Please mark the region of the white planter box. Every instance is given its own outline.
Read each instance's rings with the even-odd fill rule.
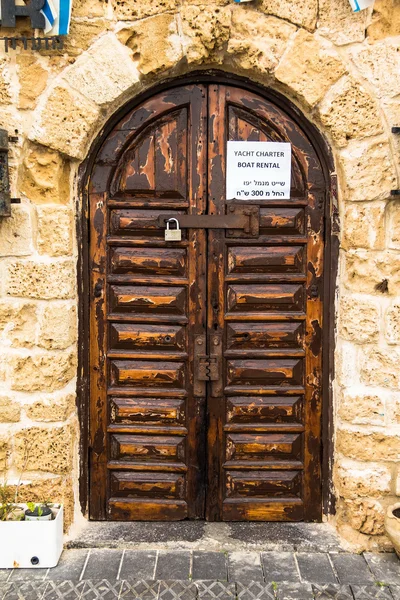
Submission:
[[[63,507],[57,509],[53,509],[56,514],[55,520],[49,521],[0,521],[0,568],[47,568],[57,566],[63,547]]]

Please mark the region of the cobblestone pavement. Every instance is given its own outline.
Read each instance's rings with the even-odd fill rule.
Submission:
[[[0,600],[230,600],[324,600],[328,599],[345,600],[400,600],[400,562],[394,553],[379,554],[365,553],[361,555],[339,552],[220,552],[153,550],[146,550],[98,549],[70,549],[63,552],[58,567],[51,569],[32,569],[0,570]]]

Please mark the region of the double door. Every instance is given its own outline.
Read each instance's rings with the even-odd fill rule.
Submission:
[[[280,521],[319,520],[321,516],[321,430],[322,311],[325,180],[315,151],[303,130],[278,107],[255,93],[234,86],[195,84],[172,88],[150,98],[126,115],[108,136],[96,157],[89,184],[90,214],[90,514],[93,519],[128,520],[178,520],[183,519]],[[228,140],[290,142],[292,146],[292,187],[290,200],[250,198],[225,201],[226,149]],[[165,241],[165,219],[176,216],[182,227],[182,241]]]

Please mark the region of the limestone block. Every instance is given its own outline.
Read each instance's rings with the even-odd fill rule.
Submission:
[[[25,466],[26,470],[39,471],[43,471],[51,473],[66,473],[70,471],[72,466],[72,459],[73,447],[75,436],[71,426],[66,425],[61,427],[52,426],[51,428],[39,427],[33,427],[24,429],[16,433],[14,437],[14,451],[13,453],[14,463],[17,469],[21,469],[24,465],[26,453],[29,457]]]
[[[177,24],[174,15],[166,13],[155,16],[127,27],[121,29],[117,34],[118,39],[133,51],[134,55],[138,58],[138,69],[141,73],[146,74],[170,68],[176,64],[183,56],[182,44],[178,34]]]
[[[290,89],[293,93],[310,106],[314,106],[321,100],[332,85],[345,73],[346,69],[337,53],[329,44],[301,29],[294,37],[291,44],[286,50],[275,72],[276,78]],[[297,9],[298,5],[292,4]]]
[[[12,103],[13,99],[12,97],[11,80],[10,59],[3,56],[0,59],[0,104],[8,104]]]
[[[68,305],[64,302],[50,302],[45,307],[41,316],[40,323],[38,345],[48,349],[64,349],[71,345],[76,341],[77,333],[77,324],[76,307],[73,305]]]
[[[28,356],[15,356],[11,357],[10,361],[12,372],[12,379],[11,386],[13,390],[29,392],[40,391],[50,392],[64,387],[76,374],[76,355],[72,352],[41,352]]]
[[[339,154],[339,169],[342,174],[341,179],[344,183],[343,195],[345,200],[358,201],[369,201],[377,199],[386,199],[397,184],[395,170],[389,145],[385,140],[368,140],[360,141],[352,140],[345,149],[341,150]]]
[[[384,394],[378,395],[344,389],[341,395],[339,404],[338,415],[341,420],[354,424],[385,425],[385,398]]]
[[[398,468],[397,477],[396,476],[395,487],[395,494],[398,496],[400,496],[400,468]]]
[[[168,11],[173,11],[179,8],[181,3],[180,0],[111,0],[115,17],[119,20],[137,20],[156,15]]]
[[[37,400],[30,404],[25,404],[24,407],[27,417],[33,421],[42,422],[63,422],[69,417],[75,408],[75,394],[63,394],[58,396],[52,395],[43,395]]]
[[[368,43],[352,48],[350,55],[356,67],[374,88],[375,93],[380,96],[394,97],[400,95],[400,54],[397,41],[389,39],[374,43]]]
[[[363,41],[365,37],[365,33],[367,16],[367,11],[361,11],[356,13],[352,11],[350,4],[347,0],[319,0],[318,27],[318,32],[325,37],[329,38],[335,45],[343,45]]]
[[[29,207],[22,204],[20,205],[12,205],[11,213],[11,217],[4,218],[0,218],[0,257],[5,256],[22,256],[31,254],[33,250],[32,245],[32,225],[30,215]]]
[[[345,456],[356,460],[377,462],[375,461],[398,461],[400,458],[400,435],[386,435],[382,432],[378,432],[362,431],[362,432],[339,429],[337,432],[336,445],[336,450]]]
[[[99,108],[79,95],[62,86],[56,86],[51,92],[43,109],[36,113],[33,125],[29,135],[29,139],[59,151],[75,158],[82,159],[85,155],[85,149],[90,139],[90,133],[99,116]]]
[[[385,465],[370,462],[364,463],[351,460],[344,458],[339,458],[336,464],[336,481],[339,495],[345,498],[352,498],[374,496],[380,496],[390,494],[391,488],[391,470]]]
[[[392,36],[400,35],[400,4],[391,0],[376,0],[373,9],[372,21],[367,29],[367,36],[370,41],[377,41]]]
[[[388,425],[392,425],[399,426],[400,424],[400,393],[392,393],[388,395],[386,402],[386,410],[387,416],[386,420]]]
[[[64,79],[67,83],[96,104],[101,105],[111,103],[123,93],[130,89],[133,85],[139,81],[139,73],[132,60],[131,51],[119,42],[113,34],[109,34],[102,37],[91,47],[89,51],[77,59],[73,66],[66,73]]]
[[[36,341],[36,334],[37,316],[35,304],[28,302],[2,299],[0,302],[0,333],[15,347],[30,347],[34,345]]]
[[[212,4],[209,6],[197,6],[185,5],[181,10],[184,53],[189,63],[198,63],[211,57],[217,62],[222,62],[223,58],[221,52],[229,40],[232,14],[230,7],[225,7],[219,8]]]
[[[388,247],[394,249],[400,249],[400,201],[394,201],[389,203],[388,202],[386,215],[387,217],[388,243]]]
[[[64,506],[64,531],[67,531],[72,522],[73,518],[74,497],[73,492],[73,478],[68,474],[56,475],[45,473],[29,472],[25,472],[23,483],[19,488],[18,501],[23,502],[31,501],[36,502],[50,501],[54,503],[62,503]]]
[[[339,147],[345,147],[350,139],[361,139],[370,136],[377,135],[383,132],[382,124],[378,108],[374,99],[354,78],[347,76],[340,79],[329,91],[318,108],[318,112],[321,122],[329,131],[333,139]]]
[[[2,469],[7,458],[9,451],[9,440],[7,436],[3,435],[0,434],[0,464],[2,465]]]
[[[317,20],[318,10],[318,0],[310,0],[306,2],[294,3],[289,0],[261,0],[259,9],[267,14],[270,14],[311,30],[315,28]]]
[[[358,347],[351,343],[341,341],[341,343],[337,345],[335,371],[336,375],[336,379],[339,385],[348,386],[358,383]]]
[[[379,330],[379,310],[376,301],[368,299],[362,296],[350,295],[342,295],[340,303],[340,333],[343,338],[358,343],[363,343],[370,342],[378,338]]]
[[[370,535],[380,535],[384,533],[384,520],[385,512],[382,506],[378,501],[366,499],[358,499],[354,500],[345,500],[347,521],[353,529],[360,531],[362,533]]]
[[[74,297],[76,284],[75,275],[75,264],[73,260],[44,262],[39,262],[28,260],[18,260],[7,263],[6,267],[6,272],[5,291],[8,296],[20,296],[39,299],[66,299]]]
[[[72,212],[69,208],[57,206],[40,206],[37,210],[38,224],[37,247],[40,254],[46,254],[52,256],[63,256],[72,254],[72,245],[73,217]]]
[[[20,169],[18,186],[21,192],[25,195],[33,202],[37,204],[48,203],[65,203],[69,201],[70,195],[69,184],[70,174],[69,165],[59,153],[39,145],[33,144],[29,144],[26,149],[25,155]]]
[[[394,389],[398,388],[400,384],[400,372],[399,368],[400,354],[400,349],[394,348],[387,349],[383,348],[372,347],[365,350],[361,363],[361,377],[363,382],[368,385],[386,387]]]
[[[295,26],[274,17],[262,14],[250,8],[251,7],[241,10],[233,11],[231,33],[227,48],[227,51],[243,69],[256,69],[263,73],[273,70],[277,65],[284,51],[289,39],[296,31]]]
[[[97,18],[93,20],[81,19],[79,20],[72,18],[70,25],[70,31],[68,35],[65,39],[63,51],[60,51],[61,56],[66,55],[73,57],[73,56],[77,56],[88,49],[97,38],[105,33],[109,29],[111,24],[109,20],[105,19]],[[49,55],[54,56],[54,51],[48,51]]]
[[[386,121],[389,128],[395,123],[400,123],[400,98],[398,97],[392,99],[382,99],[380,103],[381,108],[386,118]],[[391,140],[393,147],[393,151],[395,152],[395,156],[400,156],[400,136],[398,135],[391,136]]]
[[[385,338],[389,344],[400,344],[400,301],[398,300],[390,305],[385,314]]]
[[[36,58],[31,54],[18,54],[16,58],[18,68],[19,82],[20,87],[19,92],[18,106],[22,109],[34,109],[40,96],[46,87],[48,79],[48,72],[44,69]]]
[[[347,288],[353,291],[379,295],[382,293],[375,288],[386,279],[388,289],[386,294],[391,295],[396,294],[400,294],[400,272],[398,268],[400,257],[399,253],[392,253],[387,251],[381,252],[373,252],[366,250],[349,250],[345,256],[345,262],[344,283]]]
[[[0,395],[0,423],[14,423],[20,421],[21,408],[19,404],[9,396]]]
[[[360,203],[346,203],[344,209],[344,221],[342,227],[343,236],[342,243],[342,247],[346,249],[355,248],[385,249],[385,214],[386,202],[382,202]]]
[[[97,17],[104,17],[107,4],[104,0],[74,0],[72,7],[72,18],[77,17],[82,17],[90,19]]]

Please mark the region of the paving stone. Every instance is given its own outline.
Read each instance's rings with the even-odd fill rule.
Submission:
[[[12,572],[12,569],[0,569],[0,584],[7,581],[10,576]]]
[[[68,580],[63,581],[55,580],[57,581],[50,580],[46,589],[42,600],[80,600],[86,581]]]
[[[172,552],[168,551],[160,551],[158,555],[155,578],[157,580],[170,580],[174,579],[181,580],[188,580],[190,575],[190,552],[186,551],[176,551]]]
[[[241,583],[237,583],[237,596],[238,600],[275,600],[275,593],[274,588],[276,587],[272,584],[267,584],[256,581],[245,584]]]
[[[0,586],[0,600],[2,600],[6,593],[12,586],[12,584],[1,583]]]
[[[369,568],[367,563],[362,555],[346,553],[341,553],[337,554],[331,554],[331,559],[339,579],[342,584],[366,584],[374,582],[374,578]]]
[[[196,600],[197,594],[197,589],[195,584],[190,581],[185,581],[175,580],[173,581],[161,581],[160,584],[159,591],[158,600]]]
[[[31,581],[31,582],[24,581],[24,582],[13,582],[3,596],[3,600],[41,600],[43,597],[48,584],[48,582]]]
[[[327,554],[317,553],[298,553],[296,556],[300,572],[301,580],[312,583],[337,583],[337,580],[333,571]]]
[[[400,600],[400,586],[390,586],[390,590],[394,599],[395,600]]]
[[[276,596],[277,600],[314,600],[314,597],[311,584],[305,583],[286,583],[282,582],[277,584]]]
[[[315,600],[353,600],[353,595],[349,585],[329,584],[323,585],[312,585]]]
[[[290,582],[300,582],[299,577],[293,553],[289,552],[268,552],[260,554],[263,567],[265,580],[268,582],[277,582],[281,581]]]
[[[120,572],[119,577],[122,580],[153,580],[154,575],[157,553],[156,551],[141,551],[127,550],[124,555]]]
[[[82,573],[86,558],[88,554],[88,549],[77,549],[75,550],[67,550],[62,553],[59,563],[56,567],[49,569],[46,578],[50,580],[78,581]]]
[[[227,580],[227,563],[225,554],[221,552],[211,552],[193,551],[192,572],[192,577],[195,581],[196,579],[205,580],[220,580],[224,581]]]
[[[21,568],[19,569],[15,569],[13,570],[9,580],[10,582],[25,581],[30,581],[34,580],[37,581],[43,581],[48,573],[48,569],[36,568],[38,569],[28,569]]]
[[[261,562],[260,553],[256,552],[230,552],[228,555],[228,581],[239,581],[243,583],[255,581],[264,581],[263,572]]]
[[[205,581],[196,581],[195,584],[197,588],[198,592],[198,598],[202,600],[224,600],[236,597],[236,587],[234,583],[230,583],[214,581],[215,582]]]
[[[395,553],[382,553],[378,554],[368,553],[364,553],[364,556],[370,568],[374,575],[376,581],[388,584],[400,585],[400,562]]]
[[[377,599],[382,600],[393,600],[393,597],[389,589],[389,587],[385,586],[371,585],[373,586],[363,586],[351,585],[351,587],[355,600],[373,600]]]
[[[128,581],[123,581],[121,589],[120,598],[122,600],[156,600],[158,597],[158,591],[160,586],[160,582],[152,580],[142,580],[134,582]]]
[[[85,584],[82,591],[81,600],[115,600],[119,598],[122,582],[120,581],[113,581],[103,580],[99,581],[85,580]]]
[[[118,573],[122,555],[122,550],[108,549],[94,549],[90,551],[89,558],[82,576],[82,579],[96,581],[103,581],[101,580],[111,581],[116,580]]]

